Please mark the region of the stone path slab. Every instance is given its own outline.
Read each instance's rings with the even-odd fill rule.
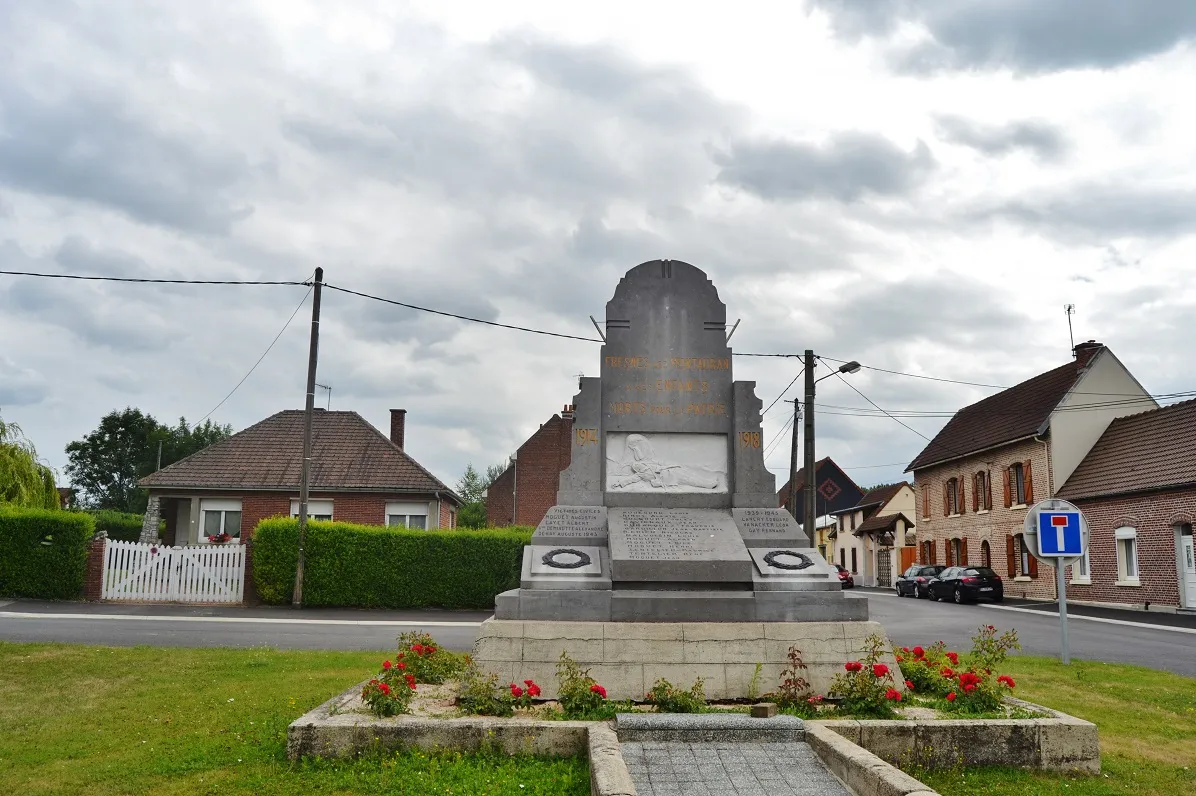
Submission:
[[[800,742],[764,743],[716,742],[701,743],[637,741],[621,743],[621,751],[639,796],[850,796],[848,790],[827,769],[807,744]]]

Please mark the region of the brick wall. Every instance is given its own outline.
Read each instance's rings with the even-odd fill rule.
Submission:
[[[518,525],[538,525],[548,511],[556,502],[560,472],[568,466],[571,460],[573,420],[571,416],[554,415],[518,449],[515,464],[507,469],[488,489],[486,505],[488,524],[493,526]]]
[[[89,546],[86,565],[84,587],[84,599],[90,601],[100,601],[102,594],[102,587],[104,571],[103,566],[104,553],[107,542],[107,538],[94,538]]]
[[[1147,600],[1153,605],[1178,606],[1180,598],[1176,543],[1176,525],[1196,522],[1196,486],[1185,489],[1118,498],[1101,498],[1074,502],[1084,513],[1090,526],[1089,559],[1091,584],[1068,583],[1068,599],[1142,606]],[[1124,526],[1137,529],[1137,554],[1140,586],[1116,585],[1118,570],[1115,530]]]
[[[925,563],[924,541],[934,542],[935,564],[947,564],[947,547],[952,539],[967,540],[967,563],[981,565],[982,542],[989,542],[990,565],[1005,581],[1005,593],[1011,597],[1056,600],[1054,568],[1037,563],[1035,577],[1008,577],[1007,536],[1021,534],[1028,506],[1005,508],[1003,470],[1015,463],[1029,461],[1034,502],[1044,499],[1059,485],[1050,483],[1049,460],[1044,444],[1030,440],[1014,444],[956,461],[915,471],[915,488],[918,515],[915,519],[920,563]],[[973,510],[973,475],[983,469],[991,478],[991,509]],[[943,496],[945,482],[956,477],[963,485],[962,511],[956,516],[944,516]],[[928,488],[928,510],[924,507],[923,488]]]

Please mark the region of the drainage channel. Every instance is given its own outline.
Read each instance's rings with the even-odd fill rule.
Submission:
[[[805,741],[804,722],[794,717],[755,718],[742,714],[621,714],[616,718],[615,729],[624,761],[639,796],[849,796],[849,791],[828,769]]]

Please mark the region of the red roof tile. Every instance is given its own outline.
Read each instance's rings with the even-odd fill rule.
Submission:
[[[267,489],[299,489],[301,475],[304,411],[287,409],[140,480],[140,486],[159,488]],[[313,435],[311,486],[312,490],[332,490],[336,489],[395,492],[442,492],[460,502],[459,497],[356,412],[317,410],[313,415]]]
[[[1058,497],[1069,500],[1152,490],[1196,484],[1196,399],[1115,419],[1057,493]]]

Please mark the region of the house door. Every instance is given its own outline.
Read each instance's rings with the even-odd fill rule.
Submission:
[[[1196,608],[1196,549],[1194,549],[1194,539],[1192,525],[1185,525],[1181,531],[1181,555],[1183,563],[1184,589],[1186,608]]]
[[[883,588],[890,588],[892,585],[892,549],[878,549],[876,553],[877,559],[877,586]]]

